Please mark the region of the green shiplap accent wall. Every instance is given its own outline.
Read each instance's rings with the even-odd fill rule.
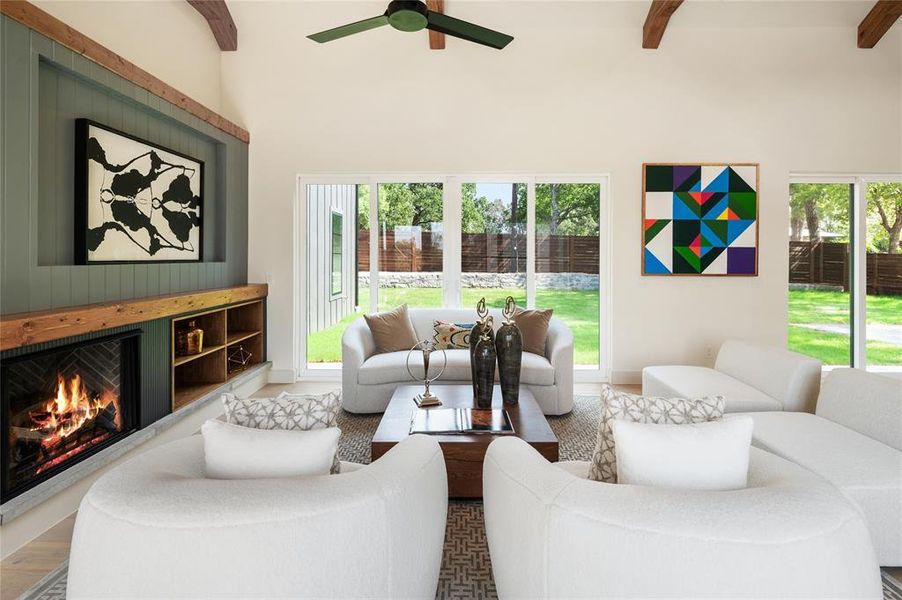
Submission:
[[[170,342],[171,328],[169,319],[158,319],[138,324],[124,326],[56,341],[7,350],[0,354],[0,362],[6,359],[30,353],[58,347],[73,343],[95,339],[136,329],[142,331],[140,346],[140,417],[139,426],[142,428],[171,413],[170,388]]]
[[[247,145],[64,47],[2,15],[0,22],[0,194],[0,315],[246,284],[247,280]],[[74,213],[74,119],[87,118],[205,161],[204,200],[204,260],[201,264],[73,265]]]

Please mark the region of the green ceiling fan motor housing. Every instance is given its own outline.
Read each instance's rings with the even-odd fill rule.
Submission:
[[[426,28],[428,24],[428,9],[425,3],[417,0],[394,0],[389,4],[386,14],[390,25],[397,30],[407,32],[413,32],[420,31]]]
[[[397,30],[405,32],[417,32],[425,29],[497,49],[504,49],[514,38],[509,35],[449,16],[441,12],[431,11],[423,0],[393,0],[383,14],[309,35],[308,38],[319,43],[326,43],[388,25]]]

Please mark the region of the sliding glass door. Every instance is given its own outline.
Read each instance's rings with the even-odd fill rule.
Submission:
[[[866,365],[869,370],[902,372],[902,249],[899,244],[902,237],[902,181],[869,181],[864,193],[867,204],[866,245],[866,283],[865,306],[866,310],[865,353]]]
[[[790,184],[789,303],[788,348],[821,360],[827,367],[850,366],[872,370],[902,372],[902,255],[899,248],[899,238],[902,233],[902,180],[878,177],[810,178],[798,177]]]
[[[569,326],[574,335],[574,354],[575,364],[582,367],[597,367],[599,363],[600,325],[600,219],[601,185],[596,183],[538,183],[535,189],[535,233],[536,237],[535,284],[535,307],[554,307],[555,314]]]
[[[851,362],[850,262],[851,254],[851,200],[852,186],[844,183],[792,183],[790,187],[789,304],[788,349],[811,356],[830,366],[849,366]]]
[[[605,270],[606,187],[604,178],[536,177],[399,176],[300,177],[298,214],[304,214],[301,242],[304,269],[298,273],[299,288],[304,291],[303,331],[299,332],[300,372],[340,369],[341,336],[348,325],[364,313],[389,310],[405,303],[411,307],[460,307],[472,309],[483,296],[491,307],[502,308],[507,296],[513,296],[521,308],[549,308],[574,331],[576,363],[586,381],[603,378],[606,303]]]

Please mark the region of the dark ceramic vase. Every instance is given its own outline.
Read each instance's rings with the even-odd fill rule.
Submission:
[[[490,408],[492,404],[496,359],[495,345],[492,339],[484,332],[474,350],[473,363],[473,378],[476,390],[475,399],[477,408]]]
[[[475,356],[476,349],[486,328],[486,324],[481,321],[477,321],[473,327],[469,338],[470,353],[471,379],[473,390],[473,394],[474,400],[477,396]],[[494,333],[492,327],[488,326],[487,331],[489,339],[494,343]]]
[[[514,405],[518,403],[522,355],[522,337],[518,326],[511,320],[505,322],[499,329],[495,337],[495,344],[499,373],[500,385],[504,404]]]

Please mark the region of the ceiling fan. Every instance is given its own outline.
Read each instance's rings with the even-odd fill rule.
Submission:
[[[393,0],[382,15],[327,30],[306,37],[320,43],[324,43],[386,25],[390,25],[397,30],[407,32],[415,32],[426,29],[498,49],[502,49],[513,40],[511,36],[430,10],[422,0]]]

